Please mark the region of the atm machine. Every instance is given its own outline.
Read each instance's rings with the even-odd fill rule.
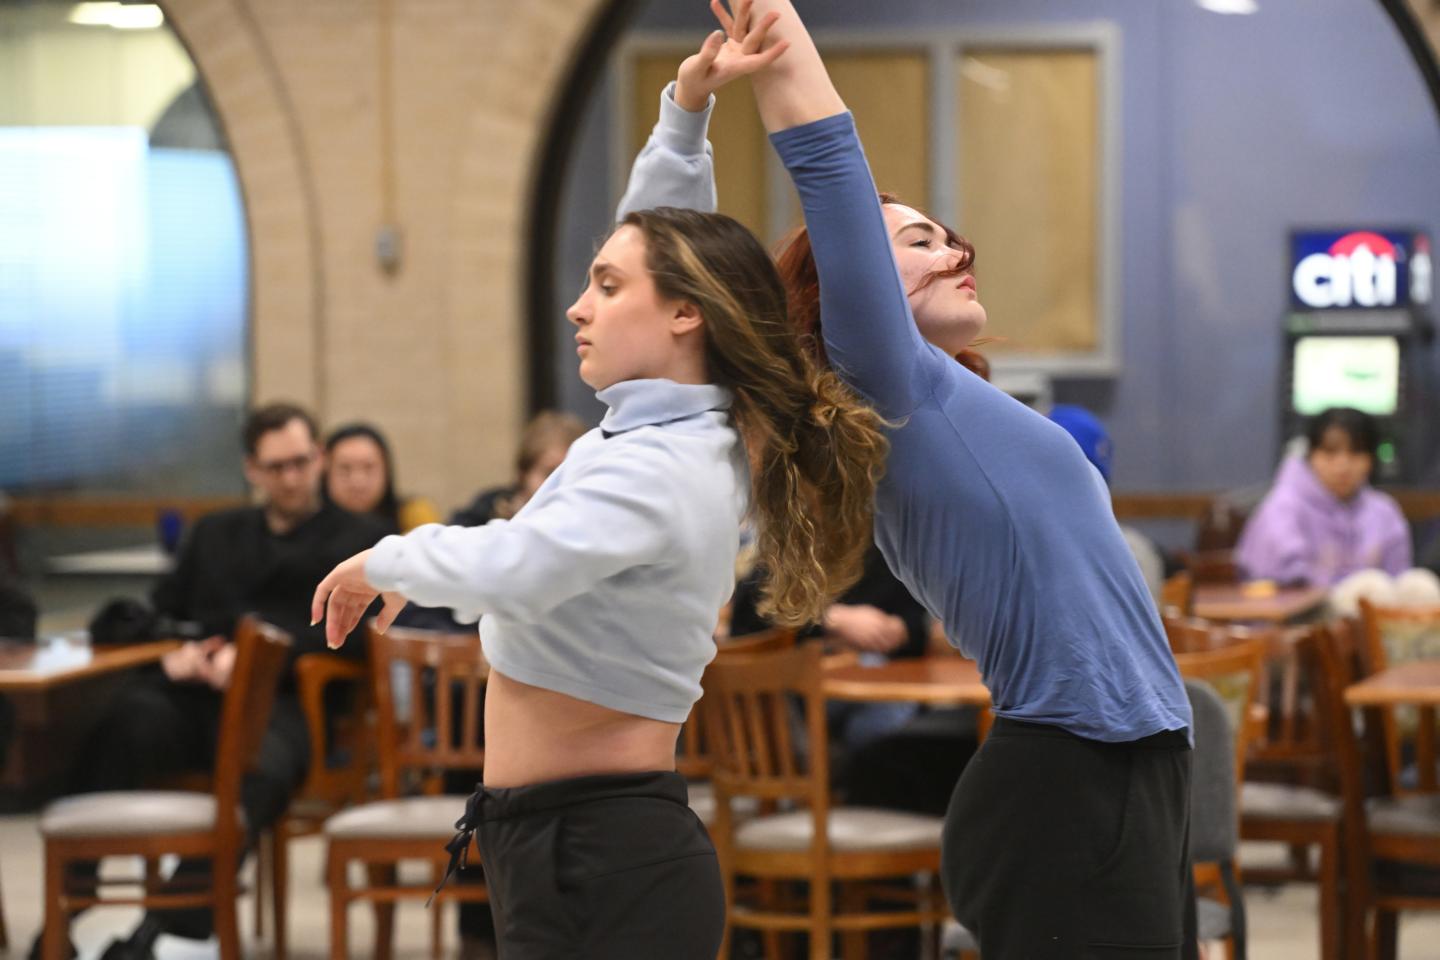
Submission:
[[[1414,483],[1433,465],[1440,418],[1432,343],[1433,260],[1430,236],[1416,229],[1358,229],[1342,230],[1295,230],[1291,235],[1290,308],[1285,319],[1285,371],[1282,401],[1282,449],[1303,433],[1306,418],[1329,407],[1346,406],[1366,411],[1379,419],[1382,439],[1377,460],[1377,480],[1386,483]]]

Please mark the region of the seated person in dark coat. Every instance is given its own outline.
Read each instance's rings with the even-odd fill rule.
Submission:
[[[214,765],[221,703],[236,656],[230,638],[240,617],[252,613],[290,633],[294,641],[260,753],[259,770],[246,778],[241,791],[251,841],[282,814],[308,770],[309,737],[294,685],[294,658],[313,653],[364,658],[366,644],[355,636],[335,654],[327,650],[323,628],[309,625],[310,596],[318,583],[338,562],[375,544],[385,531],[373,521],[321,503],[320,487],[322,464],[315,423],[306,411],[288,404],[275,404],[253,411],[243,429],[245,477],[260,495],[260,505],[218,512],[199,519],[182,545],[176,568],[156,585],[152,598],[159,616],[198,623],[207,639],[189,642],[166,656],[158,667],[135,674],[118,693],[78,754],[72,785],[75,792],[145,788],[183,773],[208,772]],[[160,932],[204,939],[212,932],[208,910],[152,912],[126,941],[115,941],[105,955],[108,960],[149,956]],[[204,864],[182,863],[177,872],[204,871]]]

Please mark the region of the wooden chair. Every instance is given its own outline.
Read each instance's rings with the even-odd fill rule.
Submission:
[[[139,905],[149,908],[212,907],[221,960],[237,960],[241,956],[236,906],[237,872],[245,850],[245,829],[239,803],[242,778],[253,765],[269,720],[275,689],[290,646],[290,637],[277,629],[248,617],[239,624],[235,638],[237,653],[229,687],[223,702],[212,794],[165,791],[106,792],[69,797],[52,803],[41,814],[39,828],[44,839],[46,902],[42,949],[43,960],[60,960],[64,953],[70,913],[91,906]],[[78,861],[96,861],[108,856],[140,856],[150,864],[167,854],[211,860],[210,884],[205,889],[169,890],[154,869],[147,869],[138,897],[100,898],[101,879],[81,890],[69,879],[69,865]]]
[[[1339,960],[1343,949],[1343,905],[1340,888],[1342,803],[1339,791],[1339,771],[1334,759],[1334,742],[1346,733],[1334,731],[1332,712],[1326,700],[1334,686],[1317,649],[1327,636],[1324,625],[1310,625],[1281,632],[1272,646],[1261,679],[1261,692],[1268,695],[1268,719],[1262,735],[1251,745],[1247,773],[1240,792],[1240,837],[1245,840],[1284,843],[1292,850],[1291,869],[1246,870],[1250,882],[1314,881],[1319,886],[1320,960]],[[1319,851],[1318,871],[1310,870],[1310,848]],[[1258,779],[1256,774],[1268,774],[1275,779]]]
[[[480,739],[483,690],[488,671],[481,652],[479,633],[447,634],[392,627],[385,635],[370,631],[369,645],[376,718],[381,799],[351,807],[327,819],[323,830],[328,842],[327,867],[331,914],[331,958],[338,960],[348,957],[347,907],[355,900],[368,899],[376,903],[376,958],[389,958],[393,950],[393,909],[399,899],[427,899],[450,859],[443,845],[455,834],[455,821],[463,814],[468,796],[440,795],[443,773],[454,770],[481,772],[485,753]],[[401,860],[429,860],[435,879],[424,885],[399,885],[395,873]],[[437,901],[487,901],[485,885],[450,883],[438,894]],[[404,712],[397,711],[394,664],[408,665],[408,685]],[[369,886],[351,887],[347,873],[351,862],[366,864]],[[432,922],[432,955],[439,957],[441,941],[436,933],[442,912],[435,910]]]
[[[273,926],[273,960],[287,960],[288,843],[293,839],[320,833],[327,818],[343,808],[364,799],[373,747],[367,726],[369,695],[368,672],[364,664],[327,654],[310,654],[297,658],[294,668],[297,689],[310,737],[310,765],[305,781],[284,815],[260,839],[257,860],[255,911],[256,936],[263,936],[264,894],[268,888]],[[354,687],[351,708],[345,717],[331,717],[325,699],[336,683]]]
[[[1364,649],[1370,669],[1374,671],[1413,660],[1440,658],[1440,606],[1382,607],[1363,599],[1359,601]],[[1396,707],[1383,710],[1377,715],[1384,739],[1390,782],[1397,793],[1440,791],[1436,773],[1436,711],[1429,707]],[[1409,760],[1416,762],[1413,779],[1407,769]]]
[[[680,747],[676,759],[676,770],[688,780],[688,804],[707,828],[713,824],[715,812],[715,792],[709,780],[712,768],[709,740],[705,732],[705,713],[697,703],[681,730]],[[796,642],[796,631],[788,628],[773,628],[763,631],[718,641],[715,661],[724,662],[728,659],[792,648]],[[753,805],[742,803],[741,810],[747,814],[754,811]]]
[[[1344,627],[1328,630],[1320,648],[1329,685],[1327,704],[1332,714],[1332,728],[1345,735],[1336,737],[1336,753],[1342,775],[1343,815],[1342,835],[1346,864],[1346,940],[1349,956],[1393,960],[1398,948],[1398,914],[1407,909],[1440,909],[1440,895],[1434,890],[1409,889],[1403,882],[1386,881],[1375,870],[1377,864],[1440,870],[1440,795],[1399,792],[1393,778],[1383,717],[1387,711],[1375,709],[1362,710],[1363,724],[1357,728],[1351,711],[1342,700],[1344,689],[1371,671],[1366,639],[1356,639]]]
[[[1250,744],[1259,731],[1262,714],[1257,711],[1263,647],[1259,642],[1249,640],[1216,649],[1175,654],[1181,676],[1188,680],[1205,682],[1218,696],[1229,728],[1233,733],[1234,800],[1238,804],[1246,757]],[[1245,951],[1245,927],[1243,899],[1240,895],[1238,862],[1233,858],[1196,863],[1196,888],[1200,892],[1219,883],[1227,911],[1210,924],[1202,900],[1201,939],[1225,939],[1230,958],[1243,958]]]
[[[821,652],[815,644],[804,644],[792,650],[716,660],[706,672],[703,707],[711,740],[717,807],[713,831],[727,894],[727,930],[720,956],[729,956],[729,932],[738,925],[777,934],[782,931],[807,932],[813,960],[830,960],[832,932],[842,932],[847,958],[863,955],[863,932],[884,927],[938,926],[950,915],[933,882],[940,865],[942,819],[884,810],[830,806],[828,744],[821,673]],[[762,894],[770,881],[807,881],[808,908],[785,911],[773,898],[743,903],[736,877],[757,878]],[[795,807],[791,810],[736,821],[729,801],[741,795]],[[789,726],[792,699],[802,706],[808,748],[800,758]],[[867,898],[903,901],[907,910],[874,913],[866,908]],[[876,882],[927,874],[927,882],[918,891]],[[831,884],[839,884],[841,910],[837,910]]]
[[[1243,755],[1245,775],[1240,787],[1241,838],[1248,840],[1283,842],[1291,846],[1291,868],[1247,871],[1248,878],[1262,882],[1314,881],[1319,885],[1322,960],[1332,960],[1341,948],[1340,847],[1341,806],[1330,724],[1318,697],[1322,687],[1314,626],[1252,628],[1194,618],[1167,616],[1163,619],[1173,649],[1179,652],[1217,651],[1239,644],[1254,644],[1262,654],[1260,672],[1256,679],[1256,698]],[[1310,847],[1319,848],[1319,871],[1310,870]]]
[[[1161,612],[1167,615],[1189,616],[1193,611],[1194,577],[1188,570],[1183,570],[1166,579],[1162,585],[1159,601]]]

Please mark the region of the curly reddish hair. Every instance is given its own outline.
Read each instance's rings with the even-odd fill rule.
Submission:
[[[819,364],[828,366],[821,328],[819,281],[817,269],[807,228],[801,226],[782,242],[775,260],[777,268],[786,287],[790,317],[800,331],[805,345]],[[930,218],[944,230],[947,245],[962,252],[961,263],[952,271],[945,271],[946,275],[971,270],[977,254],[973,245],[947,225]],[[954,356],[958,362],[987,381],[990,377],[990,364],[984,356],[974,349],[966,348]],[[879,197],[882,204],[902,204],[895,194],[880,192]]]

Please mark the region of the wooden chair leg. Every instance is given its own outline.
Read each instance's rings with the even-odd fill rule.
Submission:
[[[3,893],[0,893],[0,950],[4,950],[8,951],[9,945],[8,930],[5,921],[3,906]]]
[[[347,918],[350,894],[347,872],[347,861],[339,857],[332,845],[327,853],[327,884],[330,902],[331,926],[331,960],[349,960]]]
[[[1343,919],[1347,911],[1341,900],[1340,888],[1339,841],[1339,828],[1337,824],[1331,824],[1319,844],[1319,891],[1320,933],[1320,960],[1340,960],[1344,927]]]
[[[212,878],[214,902],[213,911],[215,932],[218,939],[220,960],[241,960],[242,955],[239,932],[238,889],[238,880],[235,870],[217,864],[212,869]]]
[[[272,834],[270,891],[272,896],[273,960],[287,960],[287,923],[288,883],[288,844],[291,836],[282,817]]]
[[[49,843],[45,843],[45,887],[44,926],[42,936],[42,960],[63,960],[68,923],[68,913],[64,905],[64,879],[67,863]]]
[[[1398,949],[1398,912],[1376,908],[1374,915],[1374,924],[1371,935],[1371,960],[1396,960]]]
[[[158,857],[146,857],[144,864],[144,888],[147,895],[159,892],[164,880],[161,870],[161,865]]]
[[[832,932],[831,921],[833,913],[831,901],[830,879],[826,878],[812,879],[810,885],[810,913],[811,919],[809,953],[810,960],[832,960]]]
[[[780,932],[766,929],[762,934],[763,949],[766,960],[782,960],[786,955]],[[757,890],[764,909],[770,912],[777,911],[779,904],[779,892],[775,880],[762,879],[757,882]]]
[[[441,960],[444,939],[443,932],[443,921],[448,912],[446,908],[451,901],[444,898],[437,898],[429,911],[431,926],[431,960]],[[432,880],[437,884],[443,875],[446,864],[436,862],[433,866],[432,873]]]
[[[841,934],[841,955],[844,960],[865,960],[867,953],[867,933],[863,931],[850,931]],[[860,884],[853,883],[841,885],[841,897],[842,911],[846,913],[859,913],[865,910],[865,891]]]
[[[258,940],[264,937],[264,917],[267,883],[267,873],[273,873],[273,865],[272,853],[274,841],[273,830],[265,830],[260,835],[256,844],[253,918],[254,936]]]
[[[373,955],[376,960],[393,960],[395,902],[376,899],[373,904],[375,919],[375,941]],[[396,864],[371,863],[366,865],[370,887],[390,887],[396,884]]]

